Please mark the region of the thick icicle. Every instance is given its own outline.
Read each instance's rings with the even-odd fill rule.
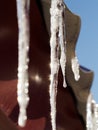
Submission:
[[[56,13],[57,13],[56,7],[56,3],[55,0],[52,0],[51,13],[51,37],[50,41],[51,51],[51,73],[50,78],[51,76],[50,80],[51,78],[50,87],[50,97],[51,113],[51,117],[52,129],[55,130],[56,130],[56,118],[55,120],[56,116],[56,101],[57,89],[58,79],[59,63],[59,46],[57,37],[58,29],[58,17]]]
[[[75,80],[78,81],[80,77],[79,70],[79,65],[77,57],[75,57],[77,56],[73,57],[71,61],[72,67],[72,72],[73,70]]]
[[[25,127],[26,119],[27,119],[26,110],[29,100],[28,91],[29,82],[28,79],[28,64],[29,60],[28,56],[29,46],[29,36],[30,38],[29,33],[29,2],[31,1],[27,0],[17,0],[17,10],[18,26],[19,30],[18,47],[18,77],[17,94],[17,99],[19,104],[20,110],[19,108],[19,113],[18,124],[23,127],[24,125]]]
[[[64,35],[62,27],[63,29],[63,27],[61,7],[63,8],[62,5],[63,5],[63,1],[61,0],[52,0],[51,3],[51,7],[50,11],[51,15],[51,37],[50,41],[51,51],[51,73],[50,78],[51,76],[50,87],[50,99],[51,111],[51,115],[52,129],[55,130],[56,130],[56,97],[57,93],[58,77],[58,73],[60,66],[60,48],[62,52],[61,52],[61,65],[63,73],[64,77],[65,76],[65,72],[63,71],[65,71],[64,66],[65,68],[65,64],[66,63],[62,62],[62,60],[64,61],[66,60],[65,55],[65,51],[63,47],[65,47],[63,42],[64,38],[63,35]]]

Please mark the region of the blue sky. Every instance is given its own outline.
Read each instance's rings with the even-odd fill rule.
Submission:
[[[74,13],[80,16],[81,20],[81,29],[79,37],[76,48],[76,53],[80,64],[89,69],[93,70],[94,72],[94,78],[91,91],[92,91],[93,96],[97,103],[98,103],[98,58],[97,60],[98,56],[98,0],[65,0],[65,2],[69,9]]]

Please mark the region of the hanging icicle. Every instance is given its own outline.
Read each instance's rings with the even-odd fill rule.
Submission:
[[[93,123],[93,130],[98,130],[98,104],[95,104],[94,108],[94,112]]]
[[[91,92],[88,97],[87,104],[87,111],[86,120],[86,124],[87,130],[93,130],[93,124],[92,111],[92,97]]]
[[[77,57],[75,55],[74,59],[73,57],[71,61],[72,67],[72,72],[73,70],[75,80],[78,81],[80,77],[79,70],[79,65]]]
[[[51,52],[51,73],[50,78],[51,76],[50,85],[50,99],[51,111],[51,115],[52,129],[55,130],[56,130],[56,98],[57,92],[58,78],[58,74],[60,66],[61,65],[62,72],[64,79],[64,87],[66,86],[65,77],[65,72],[66,56],[65,46],[64,31],[65,31],[64,24],[64,20],[63,15],[64,7],[63,0],[52,0],[51,3],[51,7],[50,11],[51,17],[51,36],[50,40]]]
[[[61,54],[60,59],[60,63],[62,71],[63,77],[63,87],[66,87],[67,86],[65,78],[65,74],[66,60],[66,39],[65,35],[66,37],[65,32],[65,26],[64,17],[65,7],[62,0],[59,2],[58,9],[59,7],[59,37],[60,51]]]
[[[28,56],[29,48],[29,36],[30,38],[29,33],[29,2],[31,1],[27,0],[17,0],[17,11],[18,27],[19,31],[18,46],[18,77],[17,94],[17,98],[19,105],[19,113],[18,124],[23,127],[25,126],[27,117],[26,113],[26,109],[29,101],[28,90],[29,83],[28,78],[28,66],[29,60]]]

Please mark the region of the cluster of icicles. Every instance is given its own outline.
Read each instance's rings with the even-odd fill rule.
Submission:
[[[59,68],[61,67],[62,72],[63,76],[63,87],[65,87],[67,86],[65,78],[65,74],[66,60],[66,36],[65,38],[66,34],[65,29],[66,26],[64,22],[64,15],[65,7],[63,1],[64,0],[52,0],[51,3],[51,7],[50,11],[51,17],[51,36],[50,40],[51,52],[51,73],[50,78],[51,76],[50,89],[50,97],[51,113],[51,117],[52,129],[55,130],[56,130],[56,98],[57,92],[58,80],[58,76]],[[78,61],[76,57],[75,56],[72,60],[72,69],[74,73],[76,81],[77,80],[78,80],[80,76],[79,75],[79,66]]]
[[[97,105],[95,101],[94,101],[92,96],[91,93],[90,93],[88,97],[87,104],[87,110],[86,123],[87,130],[98,130],[98,103]]]
[[[50,40],[51,52],[51,60],[50,67],[51,71],[50,78],[50,97],[51,113],[51,117],[52,129],[55,130],[56,130],[56,97],[57,93],[58,77],[58,72],[60,67],[61,67],[64,81],[63,82],[63,86],[66,87],[65,73],[66,61],[66,43],[65,30],[64,15],[64,11],[65,6],[64,5],[63,0],[51,0],[51,7],[50,11],[51,17],[51,36]],[[19,105],[19,113],[18,124],[23,127],[25,126],[27,118],[26,109],[28,105],[29,101],[28,90],[29,83],[28,74],[28,67],[29,59],[28,55],[29,49],[29,39],[30,35],[29,18],[29,14],[30,0],[17,0],[17,15],[19,32],[18,45],[18,60],[18,77],[17,94],[17,98]],[[72,60],[72,69],[75,76],[75,79],[78,80],[80,76],[79,75],[79,66],[78,61],[76,57],[75,56]]]

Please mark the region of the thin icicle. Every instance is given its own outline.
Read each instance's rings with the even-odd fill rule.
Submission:
[[[26,113],[26,109],[29,101],[28,90],[29,83],[28,78],[28,64],[29,60],[28,56],[29,46],[29,36],[30,38],[29,33],[29,2],[31,1],[27,0],[17,0],[17,12],[18,26],[19,30],[18,47],[18,76],[17,93],[17,98],[19,105],[20,109],[19,107],[19,113],[18,124],[22,127],[24,127],[26,123],[27,116]]]
[[[88,97],[87,104],[87,111],[86,120],[86,124],[87,130],[93,130],[93,124],[92,111],[92,97],[91,92]]]
[[[63,86],[66,87],[67,86],[65,78],[65,74],[66,60],[66,41],[65,37],[66,39],[65,34],[65,27],[64,18],[63,14],[64,16],[64,11],[65,7],[62,0],[60,2],[62,3],[59,3],[59,9],[60,7],[59,14],[59,35],[60,49],[61,49],[60,52],[61,50],[60,63],[61,67],[63,76]]]
[[[56,130],[56,98],[57,92],[58,78],[58,74],[60,66],[60,62],[61,64],[62,70],[64,76],[65,76],[65,72],[63,71],[65,71],[64,66],[65,68],[65,64],[66,63],[62,62],[62,60],[64,61],[66,60],[65,55],[65,51],[63,47],[65,47],[63,41],[64,39],[62,35],[64,35],[63,32],[63,25],[62,25],[63,23],[61,19],[62,19],[62,15],[61,8],[63,4],[63,1],[61,0],[52,0],[51,3],[51,11],[50,9],[51,17],[51,37],[50,41],[51,51],[51,73],[50,78],[51,76],[50,89],[50,97],[51,113],[51,117],[52,129],[55,130]],[[62,52],[61,52],[61,63],[60,61],[60,48]]]
[[[77,57],[75,57],[77,56],[73,57],[71,61],[72,65],[72,72],[73,70],[75,80],[78,81],[80,77],[79,70],[79,65]]]
[[[92,130],[98,130],[98,104],[95,104],[94,108],[94,112],[93,123],[93,127],[94,129]]]

